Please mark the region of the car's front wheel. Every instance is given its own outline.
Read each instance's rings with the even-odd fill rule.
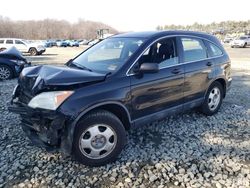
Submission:
[[[98,166],[106,164],[114,161],[118,156],[121,152],[126,142],[126,133],[123,125],[119,118],[112,113],[104,110],[99,110],[88,114],[79,121],[76,126],[73,143],[73,151],[74,155],[78,161],[86,165],[91,166]]]
[[[201,111],[205,114],[210,116],[218,112],[219,109],[222,103],[222,101],[224,93],[222,85],[219,82],[215,81],[216,82],[212,83],[208,90],[206,95],[205,98],[203,105],[201,107]]]
[[[13,77],[13,73],[11,68],[5,65],[0,65],[0,80],[4,80],[11,79]]]
[[[30,54],[30,55],[34,56],[38,54],[37,50],[35,49],[37,48],[30,48],[29,52]]]

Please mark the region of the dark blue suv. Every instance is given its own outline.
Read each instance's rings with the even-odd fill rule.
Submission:
[[[213,36],[205,33],[178,31],[161,31],[155,32],[125,33],[103,40],[85,51],[73,59],[68,61],[64,67],[59,67],[44,65],[25,68],[20,75],[9,109],[21,115],[23,129],[34,143],[51,149],[59,149],[65,153],[72,154],[81,162],[87,165],[94,166],[102,165],[115,160],[126,143],[126,130],[135,125],[145,124],[192,108],[199,108],[205,115],[212,115],[218,112],[224,97],[231,84],[231,66],[229,57],[220,42]]]

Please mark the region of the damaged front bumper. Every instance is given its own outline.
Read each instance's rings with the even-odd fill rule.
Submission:
[[[38,146],[43,147],[48,151],[54,151],[61,150],[64,154],[69,155],[71,149],[67,141],[67,129],[65,128],[66,120],[65,116],[64,116],[58,112],[50,110],[38,109],[34,109],[18,101],[14,101],[12,100],[8,107],[9,111],[19,114],[21,118],[22,129],[27,135],[34,145]]]

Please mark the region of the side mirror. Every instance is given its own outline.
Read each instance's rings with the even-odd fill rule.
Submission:
[[[142,63],[139,69],[139,72],[144,73],[155,73],[159,72],[159,65],[156,63]]]

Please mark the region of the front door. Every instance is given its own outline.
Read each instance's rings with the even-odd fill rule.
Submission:
[[[184,70],[183,65],[179,64],[179,60],[177,51],[176,38],[166,38],[158,41],[151,45],[135,64],[132,70],[137,68],[143,63],[159,63],[159,72],[155,73],[134,73],[130,74],[131,82],[132,110],[132,120],[139,121],[147,118],[151,120],[163,118],[169,113],[168,109],[177,110],[173,107],[180,107],[177,109],[181,110],[183,101],[183,92],[184,74]]]
[[[26,44],[25,44],[20,40],[15,40],[15,46],[19,51],[23,52],[27,52],[27,48]]]

